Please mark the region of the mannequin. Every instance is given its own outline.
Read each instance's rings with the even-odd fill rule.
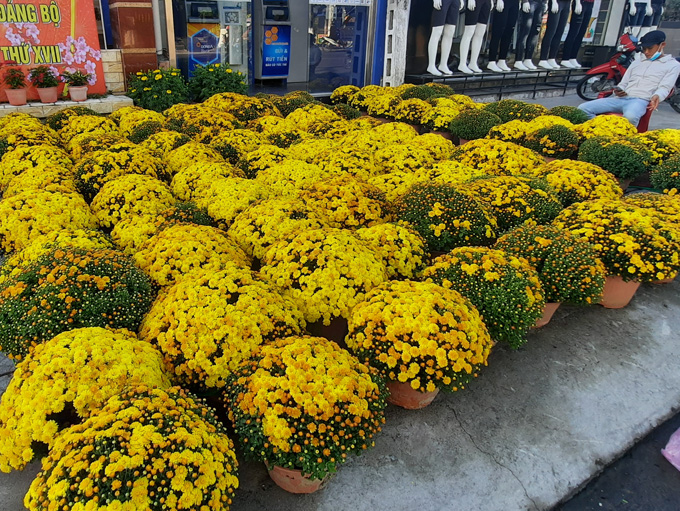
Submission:
[[[448,68],[448,61],[461,5],[460,0],[433,0],[432,26],[432,30],[428,45],[428,73],[436,76],[449,75],[454,73]],[[441,39],[441,59],[438,68],[436,64],[437,50],[439,45]]]
[[[507,72],[511,70],[507,65],[506,60],[515,27],[519,14],[520,0],[511,0],[500,10],[498,3],[492,14],[491,35],[489,50],[489,62],[487,66],[488,70],[494,72]],[[499,56],[500,60],[496,61]]]
[[[460,63],[457,69],[465,74],[482,73],[482,70],[478,67],[477,62],[484,39],[492,6],[492,0],[467,0],[466,4],[465,19],[465,27],[460,44]],[[497,4],[497,9],[500,4],[500,10],[503,11],[503,0],[496,0]],[[468,62],[467,58],[469,52],[470,58]]]
[[[538,64],[540,68],[552,70],[561,68],[556,61],[562,35],[569,17],[571,0],[550,0],[551,7],[548,16],[546,31],[541,45],[540,60]],[[576,0],[576,5],[580,14],[582,8],[580,0]]]
[[[665,4],[666,0],[651,0],[652,14],[645,16],[642,27],[638,36],[641,37],[648,32],[658,29],[658,26],[662,15],[665,9]]]
[[[642,1],[630,1],[628,7],[628,13],[625,31],[639,38],[645,16],[650,16],[654,13],[651,4],[651,0],[644,0]]]
[[[522,71],[538,69],[531,60],[538,40],[541,28],[541,23],[544,11],[544,5],[543,0],[522,0],[522,9],[519,18],[519,25],[515,58],[514,68]]]
[[[564,67],[576,69],[582,67],[577,59],[579,50],[583,41],[584,36],[590,24],[594,4],[594,0],[581,0],[582,9],[580,13],[576,13],[576,4],[570,20],[569,30],[563,48],[563,58],[560,64]]]

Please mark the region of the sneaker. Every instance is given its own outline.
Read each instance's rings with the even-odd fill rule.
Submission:
[[[494,61],[490,61],[487,65],[487,70],[488,70],[492,72],[499,73],[503,72],[503,71],[499,65]]]
[[[523,71],[527,71],[530,69],[526,67],[526,65],[521,61],[516,61],[513,66],[515,69]]]

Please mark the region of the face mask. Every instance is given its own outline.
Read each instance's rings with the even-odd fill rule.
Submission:
[[[653,61],[654,61],[658,59],[662,54],[662,52],[660,51],[658,51],[648,60]]]

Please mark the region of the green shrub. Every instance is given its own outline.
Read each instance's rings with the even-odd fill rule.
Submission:
[[[586,122],[588,118],[587,114],[576,107],[563,105],[554,107],[549,110],[549,114],[558,116],[563,118],[575,124],[580,124]]]
[[[85,115],[92,115],[96,116],[101,115],[88,107],[80,106],[73,106],[75,107],[70,107],[55,113],[47,117],[46,122],[48,126],[56,131],[58,131],[66,125],[71,117]]]
[[[541,105],[527,103],[517,100],[509,99],[505,99],[485,105],[484,109],[489,112],[493,113],[500,117],[503,123],[517,119],[527,121],[534,119],[534,118],[547,113],[547,109]]]
[[[347,105],[348,104],[338,103],[332,107],[333,112],[334,112],[346,120],[350,120],[358,118],[362,115],[360,111]]]
[[[668,159],[655,167],[651,174],[651,183],[655,188],[663,190],[671,190],[673,189],[680,190],[680,155],[676,155]]]
[[[131,97],[136,105],[141,107],[159,112],[163,111],[175,104],[186,102],[188,98],[188,90],[187,85],[179,70],[175,69],[162,70],[158,69],[144,72],[140,72],[130,75],[128,82],[128,96]]]
[[[552,125],[528,134],[521,144],[531,149],[544,156],[559,159],[566,159],[571,158],[578,151],[580,138],[575,131],[565,126],[559,125]]]
[[[245,76],[239,71],[235,72],[227,66],[217,63],[204,66],[197,66],[193,71],[192,75],[189,80],[189,92],[193,100],[198,102],[202,102],[216,94],[226,92],[245,94],[248,92],[248,85],[245,81]]]
[[[164,127],[162,122],[157,121],[145,121],[140,124],[132,129],[130,134],[128,137],[131,142],[138,144],[144,141],[154,134],[164,131]]]
[[[639,141],[633,138],[612,139],[608,137],[593,137],[582,143],[578,153],[578,160],[594,164],[608,171],[618,178],[623,180],[634,179],[649,169],[652,161],[651,152]]]
[[[417,99],[426,100],[430,98],[430,97],[439,93],[439,91],[433,87],[426,85],[420,85],[408,88],[400,94],[402,99]]]
[[[471,140],[483,138],[488,134],[490,129],[503,122],[499,116],[483,109],[469,109],[463,111],[454,118],[449,125],[449,131],[454,135],[462,139]]]

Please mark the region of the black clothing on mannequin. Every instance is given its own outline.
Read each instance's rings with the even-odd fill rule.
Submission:
[[[521,61],[532,58],[536,46],[538,42],[541,26],[542,17],[544,12],[544,4],[543,0],[529,0],[530,10],[528,13],[520,12],[518,28],[517,45],[515,55],[516,61]]]
[[[510,0],[505,5],[504,11],[499,12],[496,10],[493,11],[491,23],[491,36],[489,50],[489,61],[496,61],[499,56],[502,61],[506,59],[519,14],[519,2],[516,0]]]
[[[460,8],[460,0],[442,0],[442,4],[440,9],[433,9],[432,13],[431,24],[432,27],[447,25],[456,25],[458,21]]]
[[[594,3],[590,2],[583,2],[581,14],[572,13],[569,29],[563,48],[563,60],[569,60],[577,58],[585,34],[591,20]]]
[[[478,24],[488,25],[491,8],[491,0],[477,0],[474,10],[465,9],[465,25],[470,26]]]
[[[540,60],[555,59],[559,50],[560,43],[563,32],[569,17],[571,0],[558,0],[558,11],[555,13],[549,10],[546,31],[541,45]]]

